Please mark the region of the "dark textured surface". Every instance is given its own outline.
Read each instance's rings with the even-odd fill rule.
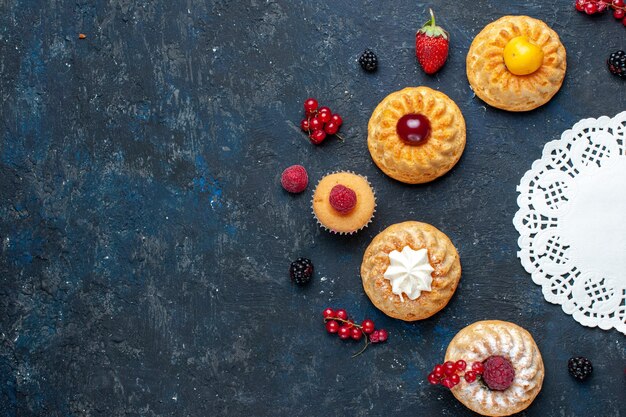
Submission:
[[[626,107],[625,83],[607,73],[604,62],[611,50],[626,47],[626,29],[608,16],[593,18],[574,12],[570,1],[432,1],[452,39],[450,61],[436,77],[426,77],[415,63],[413,39],[416,28],[426,20],[427,4],[412,1],[172,1],[0,0],[0,332],[1,416],[416,416],[472,416],[445,390],[427,386],[424,379],[429,368],[440,359],[456,331],[476,320],[494,318],[518,322],[533,333],[543,354],[547,373],[543,391],[524,416],[618,416],[624,414],[624,335],[583,327],[544,299],[516,258],[516,233],[511,221],[516,209],[516,184],[546,143],[581,118],[616,114]],[[459,250],[464,270],[460,287],[448,307],[431,319],[410,325],[384,317],[365,297],[358,276],[362,253],[373,236],[389,224],[410,219],[430,222],[448,234]],[[527,14],[543,19],[560,34],[568,52],[568,72],[562,91],[543,109],[525,114],[511,114],[489,108],[472,95],[464,73],[464,59],[471,40],[485,24],[504,14]],[[444,91],[458,103],[468,122],[468,146],[458,166],[442,179],[425,186],[405,186],[384,176],[372,163],[365,145],[367,119],[378,101],[388,93],[408,85],[426,85]],[[350,169],[369,176],[380,202],[374,224],[354,237],[335,237],[318,229],[309,213],[310,192],[291,197],[277,185],[281,170],[293,163],[304,163],[314,183],[329,170]],[[357,318],[370,317],[390,331],[390,341],[350,360],[358,346],[325,336],[320,313],[328,305],[345,307]],[[302,101],[311,94],[344,116],[343,143],[333,140],[313,148],[298,131]],[[290,260],[306,255],[315,261],[317,276],[307,289],[292,287],[286,273]],[[567,375],[567,359],[574,354],[590,357],[596,369],[591,380],[580,384]],[[379,72],[363,74],[355,58],[367,46],[379,53]]]

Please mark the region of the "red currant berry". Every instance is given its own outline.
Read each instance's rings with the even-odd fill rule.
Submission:
[[[625,5],[625,4],[624,0],[613,0],[613,3],[612,3],[614,7],[624,7]]]
[[[460,379],[459,375],[455,374],[451,376],[450,375],[450,379],[454,386],[460,383]]]
[[[469,383],[473,383],[476,379],[477,377],[475,372],[473,371],[467,371],[465,374],[465,380]]]
[[[323,312],[323,317],[326,318],[332,318],[335,316],[335,312],[334,310],[330,308],[326,308]]]
[[[463,371],[465,370],[467,365],[465,361],[464,360],[460,360],[455,363],[455,366],[458,371]]]
[[[341,126],[343,122],[342,117],[338,114],[333,114],[331,118],[331,121],[335,123],[337,126]]]
[[[450,376],[456,373],[456,367],[454,363],[454,362],[450,361],[446,361],[443,366],[445,375]]]
[[[318,103],[316,99],[312,98],[308,98],[304,103],[304,109],[307,114],[314,112],[318,107]]]
[[[575,4],[575,6],[576,10],[580,12],[584,11],[586,2],[585,0],[577,0]]]
[[[335,317],[342,320],[346,320],[348,319],[348,315],[346,311],[347,310],[342,309],[335,311]]]
[[[442,365],[438,364],[434,367],[433,373],[439,378],[442,378],[444,375],[444,368]]]
[[[619,19],[617,20],[622,19],[626,16],[626,11],[625,13],[624,9],[616,9],[613,13],[614,18]]]
[[[362,330],[355,327],[352,327],[351,332],[351,338],[354,340],[360,340],[363,335]]]
[[[304,119],[301,121],[301,125],[300,125],[302,130],[308,132],[310,129],[310,124],[308,119]]]
[[[338,332],[340,339],[345,340],[350,338],[351,336],[351,330],[349,326],[345,325],[344,325],[339,328]]]
[[[314,130],[310,135],[309,137],[312,143],[316,144],[317,145],[321,143],[325,140],[326,136],[326,133],[322,130]]]
[[[484,368],[483,364],[480,362],[474,362],[472,365],[472,369],[475,373],[481,375],[484,369]]]
[[[369,319],[365,319],[361,324],[363,332],[363,333],[367,334],[371,334],[375,329],[375,325],[373,321]]]
[[[322,122],[326,123],[330,121],[332,116],[332,112],[331,111],[328,107],[325,106],[318,109],[318,116]]]
[[[385,329],[382,329],[378,330],[378,337],[380,342],[385,342],[388,338],[388,333]]]
[[[309,126],[311,130],[316,131],[314,130],[319,130],[323,128],[323,124],[319,119],[318,117],[314,117],[309,120]]]
[[[430,373],[428,376],[428,382],[433,385],[438,385],[439,383],[439,377],[437,377],[434,373]]]
[[[444,378],[441,383],[444,387],[448,388],[452,388],[454,386],[450,378]]]
[[[324,130],[328,135],[332,135],[336,134],[339,129],[339,125],[338,127],[333,121],[329,122],[325,125]]]
[[[598,10],[598,6],[594,3],[587,3],[585,6],[585,13],[589,15],[595,14]]]
[[[340,327],[338,323],[339,322],[333,321],[335,320],[331,320],[327,322],[326,323],[326,328],[327,332],[333,334],[338,332]]]
[[[625,17],[622,21],[623,25],[626,26],[626,19]]]
[[[379,341],[379,332],[380,331],[376,330],[374,332],[369,335],[370,341],[372,343],[378,343]]]

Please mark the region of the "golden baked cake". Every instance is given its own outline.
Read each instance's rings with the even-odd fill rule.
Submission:
[[[334,233],[345,234],[351,234],[367,226],[370,222],[374,214],[376,206],[375,195],[366,177],[350,172],[336,172],[325,176],[319,181],[313,194],[312,205],[313,214],[321,226]]]
[[[526,111],[534,109],[548,102],[559,90],[563,82],[566,70],[566,52],[556,32],[546,25],[543,21],[526,16],[505,16],[489,24],[476,36],[471,45],[466,60],[466,69],[469,82],[477,96],[490,105],[507,111]]]
[[[411,184],[425,183],[433,180],[445,174],[458,162],[465,147],[466,139],[466,126],[462,113],[454,101],[441,92],[425,87],[409,87],[390,94],[380,102],[373,112],[368,124],[368,148],[375,163],[384,173],[399,181]]]
[[[540,392],[545,372],[541,354],[530,333],[514,323],[493,320],[476,322],[464,328],[453,338],[447,349],[445,360],[455,362],[462,359],[468,363],[480,362],[484,366],[481,379],[472,383],[462,382],[451,389],[454,396],[468,408],[484,416],[507,416],[520,412],[528,407]]]
[[[361,276],[364,290],[374,305],[389,316],[407,321],[415,321],[430,317],[445,307],[457,288],[461,275],[461,267],[458,252],[448,237],[436,228],[428,224],[415,221],[408,221],[390,226],[375,237],[365,251],[361,267]]]

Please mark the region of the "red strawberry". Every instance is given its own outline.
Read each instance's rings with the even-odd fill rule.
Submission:
[[[431,19],[416,33],[416,56],[424,71],[428,74],[434,74],[444,65],[447,59],[449,47],[449,35],[443,28],[435,25],[435,18],[432,10],[430,10]]]

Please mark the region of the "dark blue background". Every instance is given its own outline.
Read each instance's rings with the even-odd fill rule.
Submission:
[[[570,1],[345,1],[293,1],[0,0],[0,376],[0,408],[2,416],[416,416],[472,416],[446,390],[428,386],[424,378],[459,329],[479,319],[511,320],[532,331],[547,366],[543,391],[524,416],[617,416],[624,413],[624,335],[583,327],[545,299],[516,259],[516,184],[547,143],[581,118],[614,115],[626,108],[626,84],[606,71],[605,58],[615,49],[626,49],[626,29],[607,15],[593,18],[575,12]],[[463,269],[461,284],[449,306],[434,318],[411,324],[387,318],[373,307],[362,290],[359,274],[362,253],[372,238],[389,224],[411,219],[429,222],[448,234],[460,252]],[[568,72],[561,92],[547,105],[533,113],[513,114],[486,107],[470,90],[465,74],[465,56],[471,41],[484,25],[505,14],[526,14],[543,19],[560,34],[568,54]],[[375,105],[390,92],[411,85],[426,85],[447,93],[461,107],[468,125],[467,148],[459,164],[448,176],[425,186],[409,186],[390,180],[373,165],[366,147],[367,122]],[[378,211],[371,227],[352,237],[333,236],[319,229],[310,215],[310,192],[323,174],[341,168],[369,176],[378,196]],[[349,357],[360,346],[325,335],[320,312],[325,306],[344,307],[358,320],[368,316],[390,331],[388,344],[373,347],[355,360]],[[432,5],[452,37],[449,62],[436,77],[425,76],[414,59],[414,32],[427,18],[427,7]],[[332,139],[319,148],[310,145],[299,131],[302,101],[312,95],[344,116],[343,142]],[[294,163],[306,165],[313,185],[302,196],[289,195],[279,187],[280,171]],[[299,255],[313,259],[317,274],[309,288],[295,288],[288,280],[287,265]],[[586,355],[595,365],[592,379],[578,384],[567,374],[566,361],[571,355]],[[380,71],[372,75],[363,73],[354,59],[367,46],[379,55]]]

